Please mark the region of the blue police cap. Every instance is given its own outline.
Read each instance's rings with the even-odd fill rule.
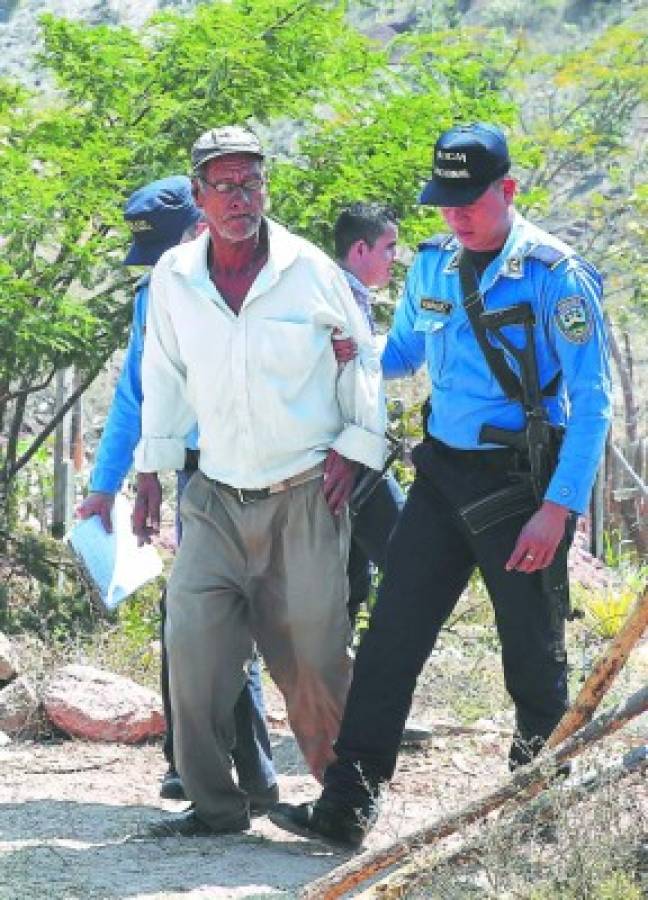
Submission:
[[[132,244],[123,265],[154,265],[165,251],[179,243],[185,230],[201,218],[201,213],[193,201],[190,179],[185,176],[173,176],[152,182],[135,191],[126,202],[124,209],[124,217],[131,227],[132,235]]]
[[[506,139],[502,131],[494,125],[483,123],[475,123],[454,127],[444,132],[436,142],[434,150],[434,163],[432,179],[426,184],[419,198],[421,204],[452,207],[465,206],[477,200],[493,182],[505,175],[510,169],[510,159]]]

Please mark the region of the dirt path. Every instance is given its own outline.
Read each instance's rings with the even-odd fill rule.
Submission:
[[[344,862],[348,855],[323,844],[287,834],[261,816],[247,834],[209,838],[151,840],[133,839],[145,825],[185,805],[159,800],[158,783],[165,767],[159,745],[131,746],[74,742],[26,743],[17,741],[0,748],[0,900],[76,900],[206,898],[296,897],[300,887]],[[470,668],[462,654],[444,657],[445,685],[438,669],[429,683],[423,678],[414,701],[417,720],[434,727],[435,738],[424,746],[403,751],[377,826],[368,837],[366,848],[375,849],[488,791],[505,776],[512,712],[496,713],[504,696],[487,674],[500,668],[495,652]],[[296,802],[315,797],[319,789],[306,771],[291,734],[284,726],[271,731],[282,799]],[[470,703],[469,685],[481,686],[483,696],[494,702],[488,718],[464,727],[450,710],[449,695]],[[643,663],[620,679],[619,693],[627,694],[648,675],[648,654]],[[641,717],[627,736],[624,731],[615,742],[621,750],[625,739],[648,740],[648,716]],[[275,689],[269,687],[266,696],[273,723],[281,722],[282,705]]]
[[[183,809],[183,805],[159,800],[156,786],[165,766],[158,746],[133,747],[65,742],[49,744],[13,744],[0,750],[0,899],[5,900],[70,900],[80,898],[139,898],[295,896],[298,888],[343,862],[346,856],[325,845],[286,834],[263,817],[254,820],[252,829],[246,835],[193,839],[137,840],[127,839],[164,812]],[[379,823],[366,845],[372,849],[410,830],[441,812],[462,803],[478,778],[481,790],[501,776],[507,738],[497,734],[441,736],[427,747],[405,752]],[[286,730],[274,730],[272,736],[282,799],[297,801],[315,796],[316,783],[305,771],[292,737]]]

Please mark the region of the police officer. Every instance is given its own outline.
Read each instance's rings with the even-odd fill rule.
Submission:
[[[401,735],[418,675],[475,567],[481,571],[495,612],[507,688],[515,704],[517,732],[510,753],[511,768],[529,761],[555,727],[567,706],[566,661],[550,599],[543,588],[542,570],[550,564],[561,541],[572,532],[575,515],[584,514],[610,422],[610,389],[608,359],[601,308],[601,282],[596,270],[564,243],[530,223],[513,209],[516,181],[509,176],[510,161],[505,135],[492,124],[474,124],[446,130],[436,142],[433,175],[421,194],[421,203],[438,206],[451,232],[422,244],[411,268],[382,359],[386,378],[414,374],[425,361],[432,386],[426,440],[412,452],[417,474],[388,549],[387,565],[370,627],[360,647],[336,750],[338,760],[326,769],[322,796],[314,803],[276,806],[271,819],[289,830],[318,834],[357,846],[376,817],[379,786],[393,775]],[[511,469],[529,465],[518,451],[479,442],[480,429],[486,424],[520,432],[526,424],[522,404],[509,399],[491,370],[464,309],[459,267],[460,253],[473,265],[487,312],[525,302],[532,306],[539,382],[547,391],[542,403],[552,424],[565,426],[564,440],[548,487],[537,512],[510,517],[474,536],[457,513],[461,507],[498,490],[509,481]],[[506,337],[519,347],[522,343],[520,326],[510,325]]]
[[[98,514],[106,531],[111,532],[111,512],[115,497],[133,463],[134,451],[140,437],[142,394],[141,367],[150,277],[147,273],[138,281],[134,305],[133,324],[124,362],[97,452],[90,480],[90,493],[76,512],[82,519]],[[132,243],[123,264],[129,266],[153,266],[167,249],[194,236],[202,215],[192,199],[190,179],[185,176],[172,176],[151,182],[135,191],[125,203],[124,216],[132,231]],[[233,756],[240,783],[248,791],[254,811],[263,811],[277,799],[278,793],[266,723],[259,662],[254,661],[249,670],[248,679],[235,707],[236,745]],[[169,692],[166,647],[164,636],[165,603],[162,599],[162,661],[161,686],[167,729],[163,750],[168,766],[160,788],[161,798],[180,800],[185,799],[183,786],[175,767],[173,748],[173,730]],[[195,465],[197,433],[195,429],[187,437],[187,468],[178,472],[177,485],[178,501]],[[179,539],[180,527],[178,518],[177,525]]]

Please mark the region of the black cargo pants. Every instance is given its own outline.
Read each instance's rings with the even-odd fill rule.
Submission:
[[[439,630],[452,612],[475,567],[479,567],[492,601],[501,646],[505,683],[516,709],[517,730],[524,743],[515,742],[510,753],[512,764],[528,761],[527,742],[536,753],[567,707],[566,657],[556,646],[564,646],[564,622],[558,622],[541,587],[541,575],[505,571],[505,565],[527,516],[514,517],[473,537],[457,515],[458,508],[507,485],[510,470],[524,466],[513,450],[460,451],[429,438],[414,449],[412,457],[417,473],[388,549],[386,569],[370,624],[359,649],[340,734],[335,747],[339,759],[326,770],[324,795],[358,806],[366,800],[366,787],[391,778],[417,678],[436,642]]]

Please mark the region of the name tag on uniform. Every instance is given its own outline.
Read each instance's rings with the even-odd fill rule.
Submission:
[[[420,303],[422,309],[445,315],[449,315],[453,308],[453,303],[444,300],[427,297],[422,297]]]

